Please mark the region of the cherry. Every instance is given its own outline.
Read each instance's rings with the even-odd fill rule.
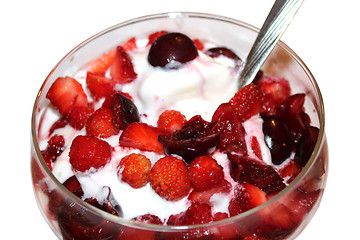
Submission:
[[[273,163],[277,165],[285,161],[289,156],[292,150],[292,142],[293,144],[291,133],[288,127],[283,120],[276,116],[269,115],[267,116],[262,116],[263,122],[263,129],[265,141],[270,150]]]
[[[135,104],[128,98],[122,94],[116,93],[115,93],[110,104],[110,109],[112,109],[113,110],[114,118],[113,122],[115,126],[119,127],[120,129],[124,129],[131,123],[135,122],[139,122],[139,112]]]
[[[196,157],[208,154],[210,149],[214,147],[218,144],[219,138],[219,133],[215,133],[211,132],[211,128],[209,127],[209,123],[202,119],[201,116],[197,115],[192,118],[179,130],[175,131],[175,132],[165,136],[163,135],[159,135],[158,139],[164,146],[165,152],[170,155],[171,154],[176,154],[182,157],[187,163],[191,163]]]
[[[182,33],[172,32],[173,33],[168,33],[161,36],[156,39],[151,46],[148,56],[148,62],[153,66],[158,66],[173,69],[179,68],[182,64],[190,61],[196,58],[198,55],[197,49],[193,41],[188,37]]]
[[[241,59],[231,50],[227,48],[223,47],[218,47],[214,48],[211,48],[209,49],[204,53],[213,58],[215,58],[220,56],[224,56],[237,61],[241,61]]]
[[[297,145],[296,149],[295,160],[296,161],[303,167],[305,166],[309,159],[313,151],[318,137],[319,131],[319,129],[315,127],[311,126],[303,134],[300,138]]]

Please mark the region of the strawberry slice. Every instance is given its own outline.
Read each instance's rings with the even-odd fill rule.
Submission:
[[[219,150],[225,152],[235,152],[242,155],[246,155],[247,151],[245,139],[245,131],[242,125],[233,108],[230,103],[223,103],[218,107],[213,116],[211,122],[215,125],[211,128],[213,132],[220,133],[220,139],[218,145]]]
[[[87,97],[80,83],[74,79],[70,77],[58,77],[55,81],[50,88],[46,96],[55,107],[63,116],[67,116],[74,107],[78,106],[82,106],[87,107],[88,104]]]
[[[194,159],[189,166],[188,169],[189,178],[195,190],[199,191],[203,190],[207,190],[225,181],[224,176],[223,168],[219,165],[215,159],[208,155],[204,156],[201,156]]]
[[[92,97],[96,100],[100,99],[107,96],[108,94],[112,92],[114,86],[114,82],[110,79],[106,77],[102,74],[98,74],[90,72],[88,72],[86,77],[86,81],[87,87],[88,88],[90,92]]]
[[[247,182],[258,187],[263,191],[267,193],[280,191],[285,188],[285,184],[283,180],[275,169],[271,166],[263,163],[258,160],[246,157],[233,154],[228,154],[229,159],[232,163],[232,169],[231,174],[234,179],[239,182]]]
[[[254,115],[258,114],[260,110],[263,96],[263,94],[258,86],[252,83],[242,88],[231,98],[230,103],[234,109],[239,118],[242,123]]]
[[[116,126],[113,123],[114,117],[113,112],[111,109],[107,108],[100,108],[94,112],[88,119],[85,126],[87,135],[102,138],[106,138],[119,133],[120,129]]]
[[[251,150],[256,157],[260,160],[262,160],[262,157],[260,145],[256,137],[254,136],[252,136],[251,141]]]
[[[137,74],[134,70],[133,64],[131,59],[127,52],[126,51],[122,46],[118,46],[116,49],[116,55],[114,61],[110,67],[110,74],[114,82],[123,84],[132,82],[132,81],[136,79],[137,75]]]
[[[270,96],[274,101],[277,105],[282,103],[286,98],[290,96],[291,92],[291,89],[289,83],[286,79],[274,75],[264,74],[256,83],[264,94]]]
[[[127,51],[133,50],[133,49],[137,48],[136,42],[136,38],[135,37],[131,37],[133,38],[130,38],[127,42],[122,45],[123,48]]]
[[[231,192],[232,186],[229,182],[225,180],[221,183],[207,190],[199,191],[192,191],[189,196],[188,199],[193,202],[206,203],[210,204],[210,200],[213,195],[219,193],[221,193],[226,194]]]
[[[295,179],[297,175],[301,172],[302,168],[296,161],[292,160],[286,164],[286,165],[279,169],[279,173],[282,178],[289,184]]]
[[[151,33],[148,37],[148,44],[147,44],[148,46],[152,45],[153,42],[159,37],[169,32],[165,31],[156,31],[158,32]]]
[[[214,218],[212,214],[212,210],[210,205],[205,203],[193,203],[185,212],[183,222],[184,220],[184,224],[189,225],[201,224],[213,222]]]
[[[111,66],[114,61],[116,53],[116,49],[117,48],[113,49],[107,53],[104,54],[100,57],[94,60],[88,64],[87,70],[92,73],[97,74],[102,74]]]
[[[127,126],[127,127],[122,133],[119,139],[120,146],[125,147],[136,148],[145,151],[150,151],[162,154],[164,153],[164,149],[162,144],[158,140],[158,136],[166,134],[164,131],[159,128],[146,124],[147,123],[134,122]]]
[[[69,125],[78,130],[80,130],[85,126],[86,122],[91,115],[92,115],[94,111],[92,107],[76,106],[71,111],[68,116]]]
[[[86,136],[78,135],[73,141],[70,148],[69,157],[70,164],[72,165],[73,169],[80,172],[84,172],[92,168],[98,169],[102,167],[108,163],[111,158],[112,148],[107,142],[92,136]]]

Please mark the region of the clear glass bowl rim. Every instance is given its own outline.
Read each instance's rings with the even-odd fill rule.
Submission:
[[[75,47],[58,62],[48,75],[42,85],[37,95],[33,108],[31,120],[31,131],[32,143],[34,144],[35,152],[40,162],[43,169],[47,175],[57,187],[60,191],[67,195],[69,199],[87,209],[91,212],[117,224],[140,229],[152,231],[169,232],[175,232],[183,230],[190,230],[192,229],[220,227],[229,223],[236,222],[272,204],[292,190],[304,177],[311,169],[319,154],[325,139],[325,116],[323,99],[318,85],[313,75],[305,64],[293,50],[280,40],[277,45],[285,50],[302,68],[310,80],[315,91],[320,107],[319,135],[313,152],[308,162],[299,175],[283,190],[265,203],[259,206],[238,215],[222,220],[210,223],[194,225],[180,226],[157,225],[128,220],[113,215],[97,208],[77,197],[59,182],[47,166],[42,156],[37,140],[35,115],[36,115],[39,98],[47,81],[51,76],[54,70],[69,56],[73,54],[83,46],[101,36],[118,28],[144,21],[165,18],[201,18],[234,24],[255,32],[259,32],[258,28],[239,20],[215,14],[195,12],[167,12],[162,13],[147,15],[122,22],[106,29],[92,36]]]

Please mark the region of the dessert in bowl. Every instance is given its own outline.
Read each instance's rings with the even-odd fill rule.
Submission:
[[[315,212],[322,197],[327,175],[327,147],[324,129],[324,109],[320,91],[310,71],[294,52],[282,42],[277,45],[252,84],[238,90],[236,78],[257,34],[258,29],[239,21],[220,16],[197,13],[165,13],[138,18],[114,26],[99,33],[77,46],[56,65],[43,84],[35,102],[32,120],[32,151],[31,166],[35,195],[40,209],[51,228],[60,239],[293,239],[303,230]]]

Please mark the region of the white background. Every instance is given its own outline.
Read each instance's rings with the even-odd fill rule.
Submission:
[[[274,0],[236,0],[204,1],[189,0],[175,1],[166,0],[138,1],[85,1],[81,0],[69,1],[1,1],[0,6],[0,92],[0,122],[0,147],[3,154],[0,161],[0,201],[1,235],[11,239],[29,239],[48,240],[56,238],[45,222],[39,211],[34,198],[30,175],[30,119],[33,102],[44,79],[57,62],[76,45],[105,28],[128,19],[154,13],[173,11],[185,11],[214,13],[238,19],[260,27],[272,5]],[[359,29],[360,17],[357,1],[351,0],[306,0],[282,39],[286,43],[302,58],[315,76],[322,91],[326,110],[326,126],[330,155],[330,168],[327,186],[320,208],[308,226],[298,239],[359,239],[358,229],[360,209],[358,204],[360,157],[356,155],[359,148],[358,138],[359,132],[359,62]]]

